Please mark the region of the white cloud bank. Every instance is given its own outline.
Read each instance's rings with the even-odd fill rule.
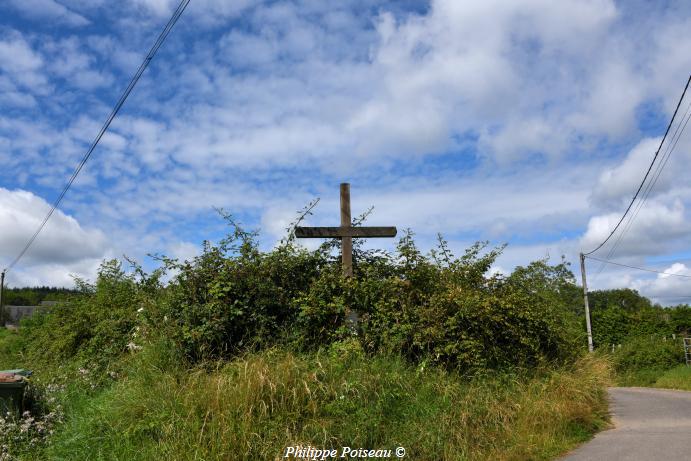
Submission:
[[[191,255],[193,248],[176,237],[175,223],[204,214],[214,205],[252,214],[274,235],[314,195],[324,196],[343,179],[353,181],[354,200],[377,207],[375,216],[385,224],[413,227],[420,235],[477,233],[501,241],[519,235],[528,242],[509,248],[505,267],[564,250],[574,258],[579,244],[585,249],[603,238],[632,193],[656,140],[642,138],[638,119],[644,103],[658,116],[670,115],[681,84],[691,66],[691,15],[683,1],[664,8],[604,0],[528,0],[524,2],[435,0],[423,11],[402,13],[392,4],[364,1],[324,2],[305,0],[274,2],[202,0],[193,2],[85,172],[71,192],[81,223],[96,223],[135,254],[168,249]],[[118,72],[130,73],[141,58],[141,43],[156,32],[175,3],[169,0],[130,0],[127,7],[98,1],[101,9],[117,8],[122,18],[112,35],[60,38],[13,32],[1,37],[0,52],[18,58],[4,62],[0,88],[14,107],[31,107],[75,89],[97,100]],[[63,111],[59,126],[38,111],[0,120],[0,159],[10,175],[58,188],[109,106],[107,96],[91,111]],[[640,257],[660,251],[674,252],[687,245],[689,192],[677,175],[691,166],[675,153],[661,181],[621,246],[621,257]],[[78,0],[69,1],[70,9],[87,17],[95,9]],[[450,164],[434,168],[437,156],[456,152]],[[641,138],[628,155],[620,145]],[[35,84],[25,87],[18,75],[30,76]],[[43,168],[46,158],[64,168]],[[321,205],[335,210],[336,198]],[[51,87],[57,90],[50,98],[43,97]],[[455,243],[465,243],[468,235],[461,235]],[[321,219],[332,223],[330,211]],[[100,64],[105,55],[111,68]]]
[[[38,284],[72,285],[70,274],[86,277],[93,277],[94,271],[100,262],[108,253],[108,240],[100,230],[83,228],[73,217],[66,215],[58,210],[53,215],[43,231],[26,254],[17,270],[9,273],[8,283],[13,285]],[[38,227],[50,208],[49,204],[29,191],[0,189],[0,253],[4,256],[1,262],[4,268],[12,262],[7,256],[16,257]]]

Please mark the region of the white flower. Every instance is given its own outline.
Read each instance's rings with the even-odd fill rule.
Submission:
[[[129,342],[126,346],[128,350],[133,351],[137,351],[142,349],[142,346],[140,346],[136,344],[133,342]]]

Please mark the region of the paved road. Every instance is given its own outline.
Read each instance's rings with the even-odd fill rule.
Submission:
[[[691,392],[643,388],[611,388],[609,391],[613,428],[599,433],[590,441],[562,459],[564,461],[618,461],[622,460],[639,461],[670,460],[691,460]]]

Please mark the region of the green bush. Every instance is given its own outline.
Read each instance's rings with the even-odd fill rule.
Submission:
[[[208,358],[228,357],[246,349],[265,347],[285,339],[289,334],[289,327],[295,324],[299,313],[294,303],[295,299],[305,295],[327,261],[326,255],[321,252],[311,252],[295,247],[291,241],[270,252],[259,252],[255,234],[244,231],[229,218],[234,231],[216,246],[205,242],[202,255],[183,263],[163,258],[167,269],[179,272],[165,290],[164,300],[158,310],[149,317],[152,322],[163,327],[179,344],[191,360],[196,361]]]
[[[453,258],[441,240],[437,258],[424,258],[416,249],[410,235],[406,235],[399,244],[397,274],[382,281],[375,291],[371,276],[362,282],[369,298],[374,298],[363,326],[365,345],[371,350],[401,351],[415,361],[428,359],[457,369],[475,369],[534,365],[542,360],[572,359],[579,351],[578,341],[582,336],[578,329],[578,322],[566,304],[568,299],[559,288],[574,283],[565,265],[549,266],[545,261],[518,268],[511,276],[487,275],[487,271],[500,253],[501,248],[482,253],[486,245],[479,243],[473,246],[460,258]]]
[[[139,314],[157,288],[153,277],[145,280],[124,272],[119,261],[104,261],[98,272],[97,282],[93,285],[77,279],[80,293],[59,304],[46,313],[39,313],[23,321],[20,331],[25,347],[23,354],[24,366],[31,367],[39,366],[66,367],[69,363],[74,369],[105,371],[127,351],[138,347],[137,329],[140,322]]]
[[[613,356],[613,361],[616,371],[623,373],[632,371],[645,369],[654,370],[666,370],[674,367],[684,362],[684,350],[681,340],[672,340],[670,337],[665,340],[661,337],[657,335],[651,337],[648,335],[632,339],[624,343],[621,348],[617,348]]]
[[[165,290],[164,301],[147,314],[151,327],[163,328],[193,362],[210,358],[230,357],[249,349],[256,350],[280,343],[291,342],[299,348],[314,348],[358,334],[365,350],[371,353],[381,351],[401,353],[413,361],[430,360],[448,367],[469,370],[488,367],[531,366],[545,360],[563,360],[576,357],[582,335],[570,304],[576,286],[565,263],[553,267],[542,261],[517,270],[510,276],[486,274],[503,248],[486,251],[486,244],[476,243],[459,258],[453,257],[441,237],[439,248],[426,257],[417,249],[411,232],[404,233],[394,254],[366,251],[356,246],[354,278],[342,277],[339,258],[331,252],[337,245],[330,241],[313,253],[298,247],[289,238],[270,252],[259,251],[254,233],[245,232],[228,217],[233,229],[230,236],[215,246],[206,243],[202,255],[183,264],[163,258],[167,268],[179,273]],[[361,318],[357,332],[346,324],[347,312],[357,311]]]
[[[563,361],[575,358],[585,342],[571,303],[578,290],[566,263],[551,265],[542,260],[517,269],[509,276],[487,273],[504,248],[487,249],[486,243],[476,243],[456,258],[440,236],[438,248],[424,256],[416,246],[410,230],[402,235],[393,254],[366,250],[355,244],[355,273],[353,279],[342,277],[336,241],[328,241],[314,252],[297,246],[292,238],[287,238],[271,251],[259,251],[256,232],[246,232],[227,215],[231,234],[216,245],[205,242],[202,254],[190,261],[181,262],[162,257],[163,267],[149,275],[133,262],[133,273],[125,273],[117,261],[104,262],[94,285],[78,280],[80,293],[50,311],[25,321],[22,336],[26,339],[28,363],[71,362],[78,369],[112,371],[121,355],[141,347],[144,341],[164,337],[171,339],[192,363],[232,357],[242,353],[288,343],[300,350],[315,349],[355,335],[369,354],[380,352],[401,354],[413,362],[429,362],[464,371],[493,368],[534,366],[544,361]],[[359,313],[361,320],[356,329],[345,321],[349,310]],[[167,286],[160,282],[165,270],[174,274]]]

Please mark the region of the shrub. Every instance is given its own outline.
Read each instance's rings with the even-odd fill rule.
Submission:
[[[227,216],[233,231],[215,247],[206,241],[202,255],[183,263],[163,258],[167,269],[177,271],[177,275],[166,289],[165,299],[154,320],[158,323],[167,325],[167,330],[192,361],[231,356],[245,349],[265,347],[285,339],[288,335],[288,327],[296,323],[298,312],[293,301],[306,293],[328,259],[322,252],[309,252],[288,242],[271,252],[259,252],[255,233],[246,232]]]
[[[94,285],[77,279],[80,293],[53,307],[49,312],[35,315],[23,321],[20,331],[25,345],[25,366],[30,367],[44,365],[61,367],[69,364],[74,368],[103,371],[107,370],[124,353],[133,346],[139,321],[138,314],[155,291],[154,277],[145,280],[124,272],[120,262],[113,260],[102,263],[98,273],[98,277]]]
[[[681,340],[673,340],[669,338],[665,341],[661,337],[656,335],[651,337],[647,335],[640,337],[634,338],[624,343],[621,348],[617,348],[613,356],[614,366],[618,372],[627,372],[645,369],[660,370],[664,370],[672,368],[684,362],[684,350]]]

